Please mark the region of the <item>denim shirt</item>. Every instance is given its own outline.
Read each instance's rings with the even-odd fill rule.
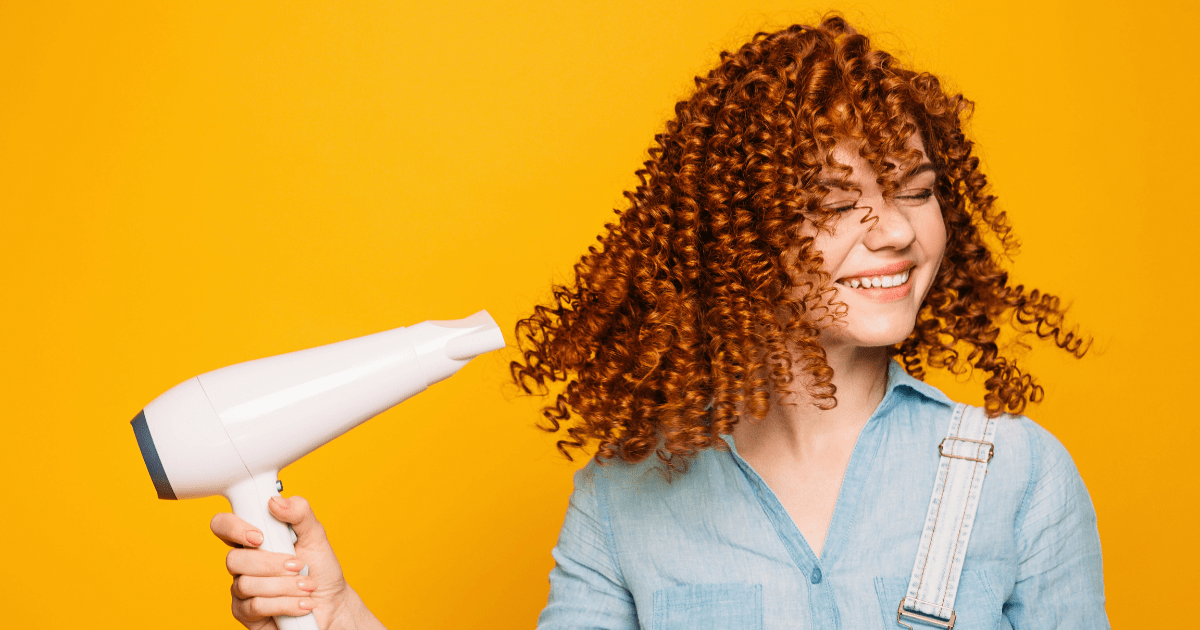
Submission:
[[[591,462],[579,471],[557,545],[549,601],[539,619],[539,628],[650,629],[897,629],[896,610],[907,589],[938,465],[938,445],[948,429],[953,403],[940,391],[909,376],[894,361],[890,366],[886,395],[859,435],[846,470],[821,557],[815,555],[775,495],[726,437],[730,450],[701,451],[684,473],[667,482],[652,457],[639,464]],[[1108,629],[1104,603],[1101,552],[1094,510],[1082,480],[1066,450],[1052,435],[1026,417],[1000,419],[955,604],[958,630],[1007,628]]]

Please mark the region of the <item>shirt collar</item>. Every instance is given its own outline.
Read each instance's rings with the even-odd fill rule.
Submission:
[[[949,407],[953,407],[955,403],[948,398],[944,393],[932,386],[909,375],[899,363],[893,360],[889,362],[889,369],[887,387],[884,402],[879,406],[883,407],[896,389],[904,387],[921,396],[934,402],[940,403]]]
[[[938,389],[909,375],[896,360],[889,361],[887,382],[885,395],[879,406],[871,416],[874,417],[888,411],[899,402],[898,397],[902,394],[896,393],[897,389],[906,388],[912,392],[930,401],[952,408],[956,404]],[[732,435],[722,435],[726,442],[733,446]]]

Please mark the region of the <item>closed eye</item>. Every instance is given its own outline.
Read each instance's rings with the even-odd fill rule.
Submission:
[[[848,212],[857,208],[857,204],[861,201],[861,193],[854,191],[851,195],[844,192],[831,194],[824,203],[820,205],[820,209],[825,212],[840,214]]]
[[[820,207],[824,210],[839,213],[846,213],[856,208],[857,201],[851,202],[843,202],[823,205]]]
[[[894,196],[894,198],[898,204],[910,206],[922,205],[933,197],[934,193],[931,188],[922,188],[920,189],[911,189],[902,191]]]

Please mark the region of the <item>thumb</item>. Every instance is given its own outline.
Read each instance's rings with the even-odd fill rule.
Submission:
[[[287,498],[275,495],[268,503],[268,508],[275,517],[281,521],[290,524],[297,537],[297,545],[311,546],[324,544],[328,545],[324,529],[317,519],[308,501],[299,495]]]

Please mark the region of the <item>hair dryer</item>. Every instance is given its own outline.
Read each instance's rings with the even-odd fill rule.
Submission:
[[[504,347],[503,333],[485,310],[464,319],[426,322],[314,348],[241,363],[208,372],[180,383],[146,405],[131,423],[145,463],[160,499],[182,499],[222,495],[229,499],[234,513],[261,530],[265,539],[260,549],[294,554],[295,533],[269,513],[266,503],[282,489],[277,471],[361,423],[450,376],[477,355]],[[310,613],[302,617],[275,617],[281,630],[318,630]]]

